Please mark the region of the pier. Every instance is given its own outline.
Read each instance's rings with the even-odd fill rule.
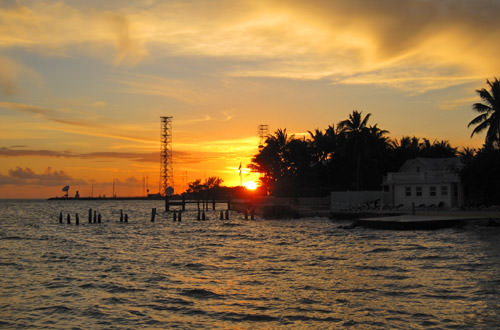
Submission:
[[[423,214],[419,215],[411,215],[390,216],[365,218],[361,218],[354,221],[353,226],[360,226],[368,228],[381,229],[406,230],[428,230],[455,227],[469,224],[488,225],[500,225],[500,219],[491,215],[427,215]]]

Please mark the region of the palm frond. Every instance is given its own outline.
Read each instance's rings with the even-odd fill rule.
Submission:
[[[481,133],[481,132],[489,127],[489,122],[487,121],[483,121],[482,123],[475,127],[471,134],[471,138],[474,134],[478,134]]]
[[[488,115],[486,114],[481,114],[475,118],[469,123],[467,127],[470,127],[471,125],[475,125],[480,123],[483,122],[487,121],[488,117]]]
[[[491,94],[490,93],[490,92],[483,88],[482,89],[476,90],[476,91],[482,99],[488,103],[489,105],[493,107],[495,104],[495,100]]]
[[[492,107],[485,105],[481,103],[476,103],[474,104],[473,105],[473,110],[480,113],[489,112],[493,111]]]
[[[366,126],[367,126],[368,121],[371,116],[371,113],[368,113],[362,121],[360,125],[360,128],[362,128]],[[361,113],[360,114],[361,116]]]

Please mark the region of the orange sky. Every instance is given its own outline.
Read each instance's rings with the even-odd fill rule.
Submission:
[[[256,179],[246,168],[258,145],[257,128],[259,124],[269,124],[271,131],[281,127],[298,134],[344,120],[353,109],[372,113],[372,121],[395,137],[406,135],[448,140],[455,146],[481,146],[484,136],[469,138],[471,131],[466,125],[474,116],[470,105],[478,100],[474,89],[485,87],[485,80],[500,75],[500,22],[497,18],[500,2],[491,0],[463,1],[450,0],[316,1],[130,1],[6,1],[0,4],[0,198],[44,198],[62,194],[61,187],[71,185],[70,194],[78,190],[87,197],[93,184],[94,195],[111,195],[113,179],[119,196],[143,194],[143,178],[147,177],[150,191],[157,192],[159,173],[160,116],[173,116],[174,179],[176,192],[184,190],[186,182],[218,175],[229,185],[239,185],[238,165],[243,162],[245,182]]]

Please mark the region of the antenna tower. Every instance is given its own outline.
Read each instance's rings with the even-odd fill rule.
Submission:
[[[173,173],[172,150],[172,116],[161,116],[161,134],[160,167],[160,194],[165,196],[167,188],[173,187]]]
[[[262,124],[258,126],[259,142],[259,149],[263,148],[263,146],[267,137],[269,134],[269,126],[266,124]]]

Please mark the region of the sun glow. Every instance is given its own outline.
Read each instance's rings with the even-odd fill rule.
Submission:
[[[247,189],[251,190],[255,190],[257,187],[257,183],[253,181],[249,181],[244,183],[243,182],[243,186]]]

